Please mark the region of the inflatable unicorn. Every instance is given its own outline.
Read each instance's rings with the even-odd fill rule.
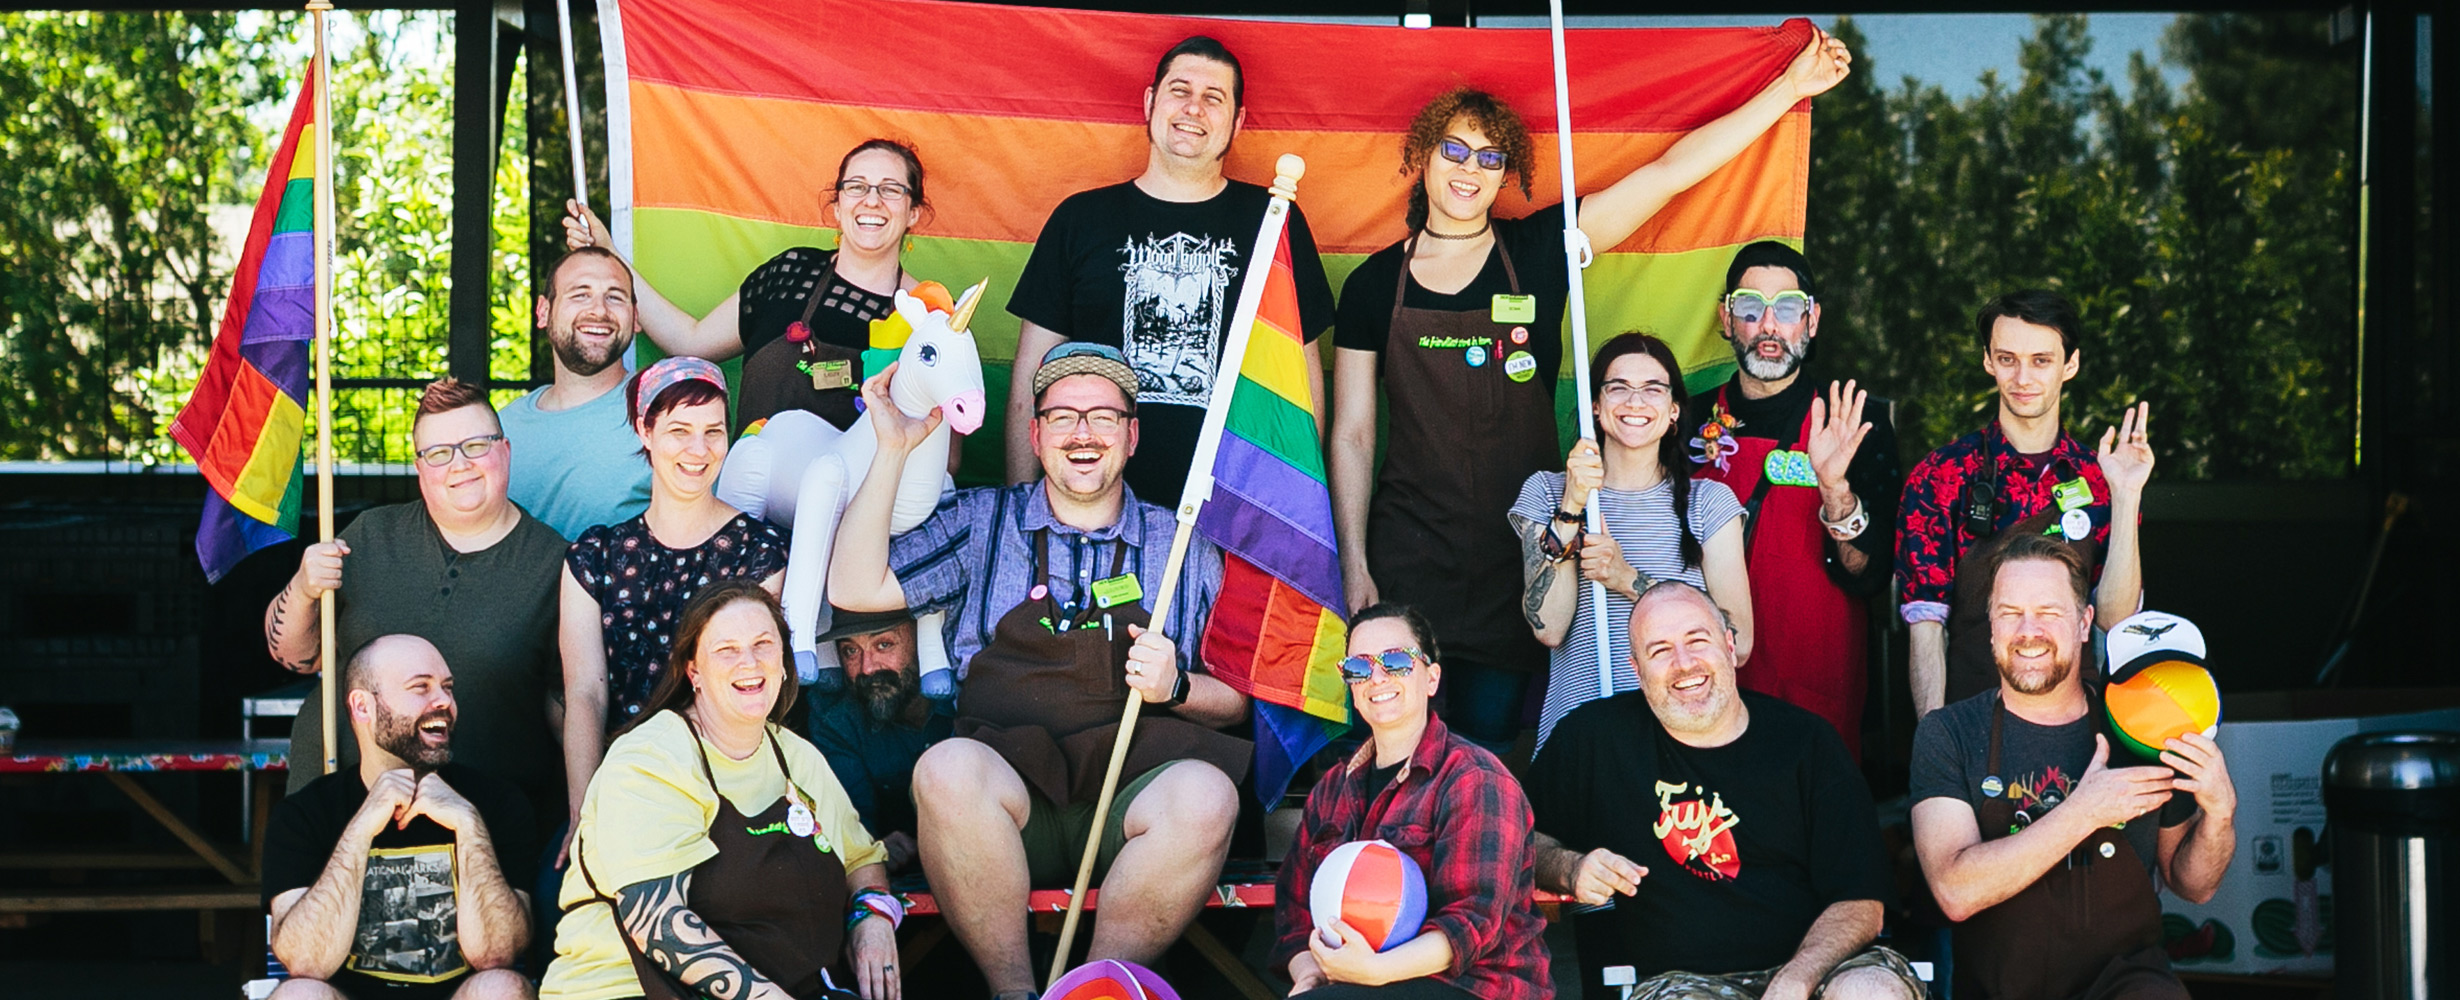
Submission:
[[[720,474],[716,496],[745,512],[790,529],[792,539],[782,595],[798,677],[826,693],[843,690],[847,678],[833,646],[815,640],[830,628],[832,615],[824,594],[828,563],[841,515],[871,466],[878,445],[868,412],[843,432],[807,411],[788,410],[771,417],[735,444]],[[986,279],[943,308],[900,289],[895,295],[895,315],[873,323],[867,369],[893,349],[898,368],[890,389],[891,401],[905,414],[920,419],[936,406],[945,420],[907,459],[898,487],[890,526],[893,534],[912,530],[930,514],[954,484],[946,472],[952,432],[971,434],[982,426],[987,406],[979,352],[966,325],[988,283]],[[956,690],[943,636],[943,611],[917,617],[916,645],[923,693],[937,700],[951,698]],[[927,282],[923,295],[947,304],[946,291]]]

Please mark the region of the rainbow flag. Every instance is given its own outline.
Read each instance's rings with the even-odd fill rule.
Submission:
[[[1267,184],[1276,155],[1296,152],[1310,163],[1303,204],[1335,289],[1366,255],[1402,237],[1407,180],[1399,171],[1399,142],[1418,107],[1453,85],[1477,85],[1509,101],[1538,133],[1532,199],[1509,187],[1496,212],[1510,218],[1559,200],[1549,42],[1544,29],[1430,29],[1223,20],[909,0],[609,0],[600,6],[606,48],[613,224],[618,241],[660,293],[697,316],[715,308],[759,264],[791,245],[834,246],[822,214],[839,158],[863,139],[892,136],[912,143],[924,163],[932,211],[918,227],[907,270],[957,286],[992,276],[990,295],[974,321],[998,415],[1018,326],[1004,305],[1050,210],[1071,192],[1130,179],[1143,169],[1147,146],[1142,100],[1158,55],[1198,32],[1222,39],[1246,67],[1246,122],[1225,164],[1231,178]],[[1714,329],[1712,304],[1733,251],[1758,238],[1799,241],[1803,231],[1811,113],[1806,102],[1725,167],[1681,196],[1586,271],[1590,328],[1602,336],[1638,327],[1668,337],[1696,385],[1726,378],[1733,361]],[[1570,30],[1566,43],[1579,184],[1594,191],[1658,156],[1683,134],[1742,104],[1779,73],[1810,39],[1811,24],[1798,20],[1766,28]],[[1001,481],[1001,433],[970,435],[963,479]]]
[[[209,580],[217,580],[252,551],[296,537],[303,487],[301,451],[310,381],[309,349],[315,335],[313,73],[309,73],[271,164],[232,283],[232,292],[200,382],[170,428],[170,435],[191,455],[210,487],[196,539],[196,553]]]
[[[1312,416],[1296,289],[1286,234],[1275,228],[1272,259],[1224,413],[1214,455],[1211,498],[1197,514],[1197,529],[1224,551],[1224,581],[1202,639],[1203,659],[1212,675],[1252,698],[1255,712],[1256,792],[1267,807],[1277,804],[1297,769],[1348,726],[1347,688],[1337,669],[1346,641],[1341,573],[1325,465]]]

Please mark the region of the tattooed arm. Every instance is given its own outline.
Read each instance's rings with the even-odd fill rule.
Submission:
[[[717,1000],[790,1000],[787,993],[731,948],[687,905],[692,874],[688,871],[663,878],[639,882],[618,891],[618,916],[622,930],[647,958],[699,994]]]
[[[349,554],[349,543],[338,539],[309,547],[302,555],[300,567],[282,591],[269,603],[265,615],[265,631],[268,655],[288,670],[313,675],[319,668],[321,621],[316,604],[324,593],[341,587],[344,558]]]
[[[1518,514],[1508,514],[1509,521],[1520,540],[1524,583],[1523,613],[1539,640],[1549,647],[1559,646],[1566,638],[1577,608],[1576,562],[1569,559],[1551,563],[1542,551],[1543,536],[1556,530],[1555,523],[1535,521]],[[1566,534],[1577,527],[1564,524]]]

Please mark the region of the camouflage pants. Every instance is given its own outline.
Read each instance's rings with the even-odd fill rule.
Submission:
[[[1666,973],[1639,983],[1630,995],[1630,1000],[1758,1000],[1780,969],[1771,969],[1722,975],[1706,975],[1679,971]],[[1874,945],[1841,962],[1825,977],[1813,996],[1818,997],[1825,993],[1828,983],[1850,971],[1866,968],[1880,968],[1896,976],[1904,985],[1908,995],[1919,1000],[1927,996],[1925,986],[1903,956],[1886,947]]]

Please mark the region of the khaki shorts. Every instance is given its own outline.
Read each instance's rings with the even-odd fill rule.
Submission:
[[[1025,851],[1031,885],[1043,888],[1072,886],[1092,822],[1096,803],[1088,802],[1064,806],[1053,803],[1029,787],[1030,813],[1020,833]],[[1186,761],[1176,760],[1159,765],[1119,787],[1104,823],[1093,878],[1098,883],[1124,845],[1124,816],[1137,796],[1163,772]]]
[[[1725,975],[1707,975],[1685,972],[1669,972],[1641,982],[1634,989],[1630,1000],[1758,1000],[1769,986],[1779,968]],[[1873,945],[1839,963],[1812,993],[1815,998],[1824,994],[1828,984],[1844,973],[1863,968],[1881,968],[1893,974],[1903,983],[1908,995],[1918,999],[1927,996],[1926,987],[1903,956],[1884,946]]]

